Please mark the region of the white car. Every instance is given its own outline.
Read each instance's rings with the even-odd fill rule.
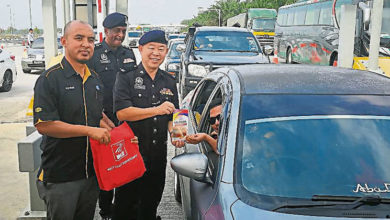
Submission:
[[[13,82],[15,82],[17,75],[15,63],[15,56],[12,55],[8,52],[2,49],[0,49],[0,92],[7,92],[11,90]]]

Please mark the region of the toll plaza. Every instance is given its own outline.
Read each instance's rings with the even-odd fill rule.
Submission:
[[[97,40],[101,42],[104,37],[104,29],[102,25],[103,21],[107,14],[114,12],[119,12],[127,15],[128,9],[128,0],[62,0],[62,9],[56,9],[56,0],[42,0],[42,10],[43,20],[45,57],[46,67],[52,66],[55,62],[60,60],[61,54],[58,56],[58,49],[57,40],[58,36],[57,17],[57,10],[63,10],[63,23],[65,24],[73,19],[82,20],[89,23],[96,31]],[[35,182],[37,173],[41,162],[41,151],[40,147],[42,136],[36,131],[34,125],[26,126],[26,137],[19,141],[17,145],[18,150],[19,172],[28,172],[28,178],[29,202],[25,210],[19,215],[18,219],[46,219],[46,214],[44,202],[39,198]],[[127,36],[124,42],[127,45]],[[29,104],[32,106],[32,102]]]

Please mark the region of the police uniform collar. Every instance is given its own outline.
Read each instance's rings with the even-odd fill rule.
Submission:
[[[143,65],[142,61],[141,61],[137,68],[137,72],[138,74],[143,75],[145,74],[149,76],[150,78],[150,76],[145,69]],[[157,80],[160,76],[161,77],[163,73],[161,69],[159,67],[156,73],[155,79],[153,80]]]

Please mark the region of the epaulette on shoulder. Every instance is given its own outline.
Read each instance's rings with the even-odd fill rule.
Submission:
[[[176,78],[167,72],[167,71],[161,70],[164,75],[169,77],[173,79],[174,81],[175,79]]]
[[[50,73],[51,73],[56,70],[60,69],[62,66],[61,66],[62,64],[60,63],[58,63],[54,65],[49,68],[45,71],[42,73],[47,77],[48,77]]]
[[[95,70],[90,68],[89,71],[90,69],[90,73],[91,72],[98,76],[99,78],[99,75]]]
[[[130,47],[126,45],[122,45],[123,48],[130,50],[132,50],[132,48],[130,48]]]
[[[101,43],[97,43],[96,45],[95,43],[95,48],[99,48],[103,46],[103,44]]]

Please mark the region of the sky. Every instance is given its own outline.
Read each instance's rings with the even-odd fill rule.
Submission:
[[[210,6],[215,3],[215,0],[128,0],[129,4],[129,23],[132,24],[148,23],[153,24],[179,24],[184,19],[190,19],[197,15],[198,11],[198,7],[208,8]],[[6,28],[10,26],[10,9],[12,13],[12,20],[13,26],[19,29],[30,27],[29,10],[29,0],[0,0],[0,28]],[[32,4],[32,26],[34,27],[43,28],[42,17],[42,0],[31,0]],[[62,10],[62,0],[56,0],[57,6],[57,26],[62,28],[63,24],[62,19],[63,15]]]

